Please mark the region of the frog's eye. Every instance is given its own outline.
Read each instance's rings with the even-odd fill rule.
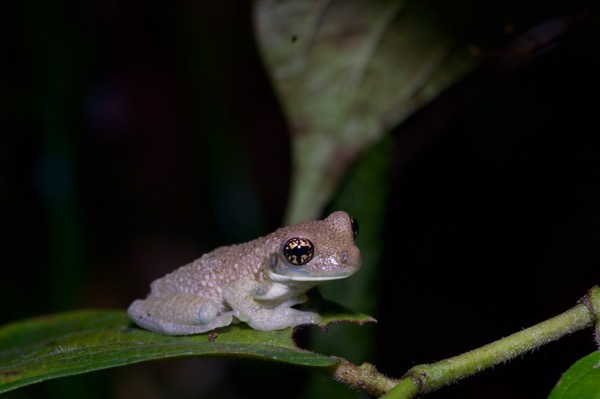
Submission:
[[[313,243],[309,240],[305,238],[292,238],[286,242],[283,249],[284,254],[287,260],[293,265],[303,265],[311,261],[314,255],[314,247]]]
[[[358,222],[355,218],[351,216],[350,218],[352,233],[353,233],[353,237],[356,239],[359,233],[359,226]]]

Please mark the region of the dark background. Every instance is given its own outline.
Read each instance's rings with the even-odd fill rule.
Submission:
[[[124,308],[135,298],[144,296],[151,280],[219,245],[243,241],[271,231],[281,224],[289,181],[289,146],[286,124],[260,61],[252,34],[249,2],[181,2],[169,5],[154,1],[112,1],[5,2],[1,6],[0,65],[0,205],[2,220],[2,323],[50,312],[87,308]],[[492,341],[565,311],[599,281],[600,206],[598,124],[600,54],[597,7],[592,3],[578,11],[573,27],[553,43],[540,43],[526,54],[505,50],[486,54],[483,66],[393,131],[395,146],[384,232],[383,273],[372,294],[379,298],[373,357],[368,360],[390,376],[399,377],[413,365],[441,360]],[[53,397],[75,392],[90,397],[260,397],[301,396],[307,372],[290,367],[241,360],[191,359],[143,364],[50,382],[13,392],[6,397]],[[449,398],[545,397],[568,365],[595,349],[589,329],[430,396]]]

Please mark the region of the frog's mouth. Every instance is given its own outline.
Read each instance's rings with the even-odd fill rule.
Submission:
[[[309,271],[304,270],[292,270],[288,269],[283,271],[286,273],[278,273],[272,269],[268,274],[270,280],[278,282],[288,282],[292,281],[301,282],[320,282],[343,279],[355,273],[358,270],[346,270],[343,272],[337,272],[329,274],[325,273],[325,274],[320,273],[317,275],[313,274]]]
[[[269,260],[267,276],[270,280],[276,282],[311,282],[318,284],[322,282],[346,278],[356,273],[361,267],[362,263],[361,259],[353,264],[340,263],[335,256],[323,258],[317,263],[311,262],[301,265],[292,265],[284,259],[273,255]]]

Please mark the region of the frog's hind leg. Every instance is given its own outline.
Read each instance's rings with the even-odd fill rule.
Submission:
[[[184,335],[201,333],[231,324],[233,319],[232,312],[223,312],[223,304],[196,295],[185,293],[172,293],[170,294],[133,301],[128,310],[128,315],[135,323],[149,330],[168,335]]]

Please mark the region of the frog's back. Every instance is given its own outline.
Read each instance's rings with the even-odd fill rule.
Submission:
[[[256,251],[256,239],[246,243],[220,247],[185,265],[161,278],[154,281],[151,285],[151,295],[156,296],[174,292],[192,293],[204,297],[220,301],[222,288],[231,282],[243,278],[257,278],[264,261],[264,253]]]

